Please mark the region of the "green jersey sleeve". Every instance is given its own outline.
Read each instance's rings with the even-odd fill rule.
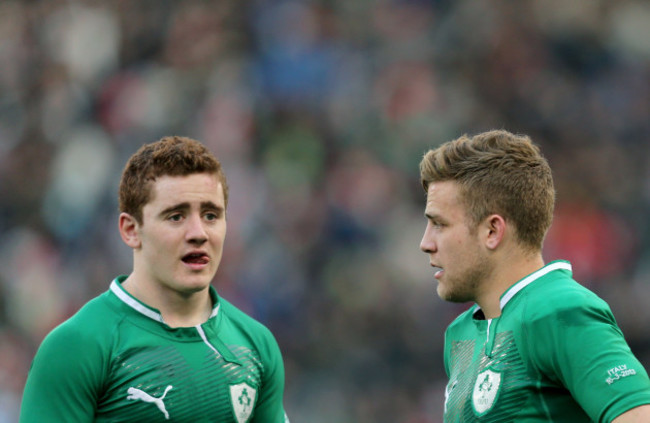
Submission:
[[[95,340],[76,326],[73,321],[68,321],[55,329],[45,337],[35,356],[27,378],[21,406],[20,423],[88,423],[93,421],[102,378],[101,362],[102,364],[101,349]]]
[[[258,353],[262,366],[260,385],[253,412],[249,423],[288,423],[289,421],[286,416],[283,403],[285,380],[284,366],[280,348],[272,332],[265,326],[224,299],[220,298],[224,315],[228,317],[228,328],[222,326],[222,330],[245,337],[237,341],[231,337],[231,342],[235,344],[247,344]]]
[[[284,366],[279,346],[271,333],[267,332],[265,346],[263,351],[266,358],[265,368],[262,380],[262,385],[259,399],[257,402],[254,415],[251,423],[284,423],[289,421],[286,418],[283,405],[284,383]]]
[[[541,313],[526,325],[531,360],[546,380],[565,386],[594,422],[610,422],[617,416],[634,407],[650,402],[650,382],[646,371],[631,351],[607,304],[592,293],[585,291],[575,291],[554,300],[547,298],[546,312]]]

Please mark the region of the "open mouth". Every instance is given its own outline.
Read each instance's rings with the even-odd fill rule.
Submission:
[[[209,257],[207,254],[203,253],[191,253],[184,256],[183,256],[182,260],[184,263],[196,265],[203,265],[208,263],[209,261]]]

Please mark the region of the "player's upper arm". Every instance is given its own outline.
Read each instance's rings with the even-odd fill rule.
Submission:
[[[632,409],[622,414],[614,419],[611,423],[643,423],[650,422],[650,404],[646,404]]]
[[[99,346],[92,338],[79,331],[74,325],[64,323],[46,336],[35,356],[27,378],[21,406],[20,423],[53,422],[69,423],[93,421],[101,379],[101,354]]]
[[[536,326],[537,337],[529,339],[531,350],[536,366],[545,377],[568,389],[573,397],[594,421],[606,422],[613,421],[613,418],[650,401],[650,381],[644,368],[630,350],[608,307],[602,302],[589,297],[582,298],[578,295],[572,295],[564,298],[566,306],[555,308],[555,312],[546,316],[539,315],[532,324]]]
[[[284,366],[281,352],[276,340],[269,332],[268,343],[268,353],[265,365],[265,375],[263,385],[263,391],[260,406],[261,415],[267,415],[266,421],[277,421],[282,422],[287,421],[286,414],[283,407],[283,398],[285,382]]]

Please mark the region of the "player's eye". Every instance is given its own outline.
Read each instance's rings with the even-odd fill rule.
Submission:
[[[182,220],[182,215],[178,213],[177,213],[169,216],[168,219],[169,220],[173,222],[178,222]]]
[[[208,212],[204,214],[204,218],[209,221],[214,221],[219,219],[220,217],[220,213],[216,212]]]

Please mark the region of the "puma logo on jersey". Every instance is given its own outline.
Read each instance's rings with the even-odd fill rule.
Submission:
[[[164,414],[166,419],[169,419],[169,414],[166,409],[163,401],[168,391],[172,389],[172,385],[168,385],[165,389],[161,397],[156,398],[145,392],[137,388],[132,387],[128,388],[127,393],[128,395],[126,399],[129,400],[138,400],[142,401],[146,403],[152,403],[156,405],[160,411]]]

